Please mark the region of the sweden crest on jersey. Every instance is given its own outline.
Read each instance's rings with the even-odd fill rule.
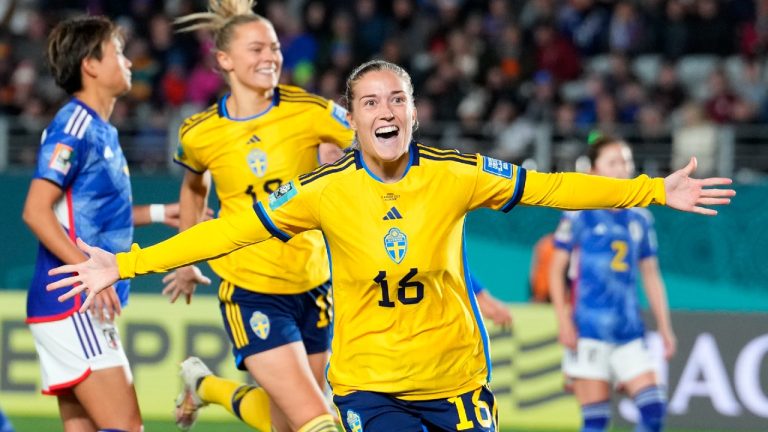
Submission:
[[[259,149],[252,149],[247,156],[247,162],[249,167],[254,174],[255,175],[260,178],[266,174],[267,166],[267,157],[266,153]]]
[[[269,319],[266,315],[259,311],[255,311],[250,318],[249,323],[253,331],[260,339],[264,340],[268,337],[270,329],[270,323]]]
[[[385,236],[384,241],[385,249],[389,257],[397,264],[401,263],[407,251],[408,242],[405,234],[397,228],[391,228]]]

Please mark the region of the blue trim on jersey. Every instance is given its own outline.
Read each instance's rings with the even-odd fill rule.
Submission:
[[[406,176],[414,162],[415,157],[414,155],[418,150],[413,140],[409,145],[409,160],[404,172],[398,181],[402,179]],[[372,172],[367,166],[362,156],[362,152],[357,150],[356,156],[359,163],[372,178],[377,181],[381,183],[386,183]]]
[[[260,201],[257,204],[253,206],[255,212],[257,216],[260,220],[266,229],[275,237],[285,242],[289,241],[292,238],[288,234],[282,231],[274,224],[266,213]]]
[[[203,175],[206,171],[198,171],[194,169],[188,165],[174,158],[175,159],[172,159],[173,162],[192,172],[199,175]]]
[[[232,93],[227,93],[220,99],[219,104],[219,111],[223,117],[233,121],[247,121],[255,119],[264,115],[270,111],[271,109],[279,103],[278,89],[273,90],[273,96],[269,106],[261,112],[254,115],[248,117],[240,118],[231,117],[228,112],[226,106],[226,101],[231,94]]]
[[[467,260],[465,236],[466,219],[462,229],[462,260],[464,271],[464,281],[467,288],[467,294],[480,332],[483,345],[483,349],[486,361],[487,373],[487,382],[490,383],[492,374],[492,367],[490,354],[489,350],[490,342],[488,334],[483,322],[481,316],[474,293],[470,293],[469,291],[472,286],[470,280],[466,280],[469,273],[469,265]]]
[[[522,197],[524,189],[526,178],[526,173],[527,171],[523,168],[518,166],[516,175],[515,184],[515,188],[513,192],[512,196],[508,202],[501,207],[501,211],[507,213],[518,204]]]
[[[329,271],[330,275],[329,280],[331,284],[330,292],[331,294],[331,303],[335,305],[335,301],[333,298],[334,289],[333,288],[333,269],[330,248],[328,243],[327,238],[323,232],[323,237],[327,253],[328,260],[329,266]],[[329,358],[326,363],[325,370],[325,378],[329,388],[332,392],[332,387],[328,376],[330,365],[330,357],[333,353],[332,346],[333,345],[329,344]],[[333,340],[335,320],[335,314],[329,313],[330,321],[329,337],[331,341]]]
[[[480,282],[471,271],[467,268],[464,271],[469,273],[469,279],[472,285],[472,290],[475,295],[479,294],[481,292],[485,289]]]

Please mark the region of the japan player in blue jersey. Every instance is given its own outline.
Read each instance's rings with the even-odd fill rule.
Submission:
[[[550,273],[550,289],[559,324],[559,339],[566,349],[563,365],[565,375],[572,381],[574,393],[582,408],[583,431],[602,431],[607,429],[610,421],[610,397],[613,384],[623,388],[634,401],[640,413],[639,431],[661,431],[665,414],[665,397],[643,338],[645,330],[637,298],[637,280],[640,276],[669,359],[675,353],[676,341],[669,317],[666,295],[656,256],[657,244],[651,214],[645,208],[619,210],[593,210],[564,213],[555,235],[555,244]],[[634,169],[631,149],[623,140],[607,136],[594,136],[588,154],[593,174],[619,178],[630,178]],[[573,282],[571,305],[566,301],[565,276],[569,266],[568,276]]]
[[[99,295],[99,299],[87,313],[77,313],[83,301],[80,296],[60,303],[56,295],[46,291],[45,285],[59,278],[48,276],[47,271],[63,264],[83,262],[86,258],[74,243],[79,236],[114,252],[129,250],[133,234],[133,226],[155,222],[178,223],[178,205],[133,206],[128,167],[119,143],[117,131],[108,121],[117,97],[130,90],[130,61],[123,56],[119,30],[111,21],[100,17],[84,17],[61,22],[52,32],[49,38],[47,55],[56,83],[72,97],[57,113],[50,125],[43,131],[35,173],[30,185],[22,217],[39,240],[37,260],[27,299],[27,321],[32,332],[41,366],[43,394],[56,395],[65,432],[106,430],[139,431],[143,427],[128,362],[113,320],[127,301],[129,285],[126,281],[119,281]],[[98,402],[113,408],[105,412],[94,409]]]

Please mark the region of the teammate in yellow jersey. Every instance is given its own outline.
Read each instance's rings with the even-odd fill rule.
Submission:
[[[487,334],[478,315],[476,299],[468,288],[462,230],[467,212],[483,206],[507,212],[519,203],[569,209],[647,206],[654,203],[703,214],[717,213],[700,205],[726,204],[736,192],[705,187],[729,184],[730,179],[691,179],[696,162],[662,180],[641,176],[630,181],[578,174],[543,174],[483,156],[436,149],[411,141],[416,115],[410,77],[401,67],[378,59],[358,67],[347,80],[348,117],[361,146],[338,161],[296,178],[250,210],[200,224],[155,246],[115,255],[78,243],[92,258],[83,264],[58,267],[54,274],[79,272],[49,285],[49,290],[79,284],[60,297],[65,299],[88,288],[90,297],[118,279],[167,270],[226,253],[273,236],[286,241],[306,230],[319,229],[324,233],[332,263],[334,315],[332,347],[328,376],[342,423],[347,431],[438,430],[496,431],[497,408],[489,387],[490,371]]]
[[[202,222],[212,178],[221,206],[221,218],[251,209],[258,199],[266,196],[284,183],[325,163],[337,160],[353,139],[344,108],[297,87],[278,85],[282,62],[279,42],[272,24],[266,19],[252,12],[253,0],[211,0],[208,12],[189,15],[178,19],[182,31],[201,29],[212,30],[215,37],[217,63],[232,90],[210,108],[187,119],[180,128],[178,150],[174,160],[187,168],[180,192],[181,231]],[[208,262],[221,279],[219,295],[223,320],[232,343],[237,367],[248,371],[260,387],[254,388],[213,376],[199,359],[189,359],[181,364],[185,389],[178,401],[177,424],[185,430],[193,424],[198,408],[206,403],[219,403],[251,426],[264,430],[288,431],[324,422],[332,428],[331,414],[324,394],[325,376],[330,338],[330,304],[327,299],[330,282],[327,254],[321,231],[311,230],[285,243],[275,238]],[[189,301],[201,274],[189,265],[166,277],[168,284],[164,291],[173,301],[183,293]]]

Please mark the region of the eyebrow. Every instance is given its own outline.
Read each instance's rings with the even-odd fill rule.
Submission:
[[[369,97],[376,97],[378,96],[374,94],[370,94],[368,95],[363,95],[358,98],[359,100],[362,99]],[[390,93],[390,95],[393,95],[403,93],[404,95],[405,91],[401,90],[395,90]]]

